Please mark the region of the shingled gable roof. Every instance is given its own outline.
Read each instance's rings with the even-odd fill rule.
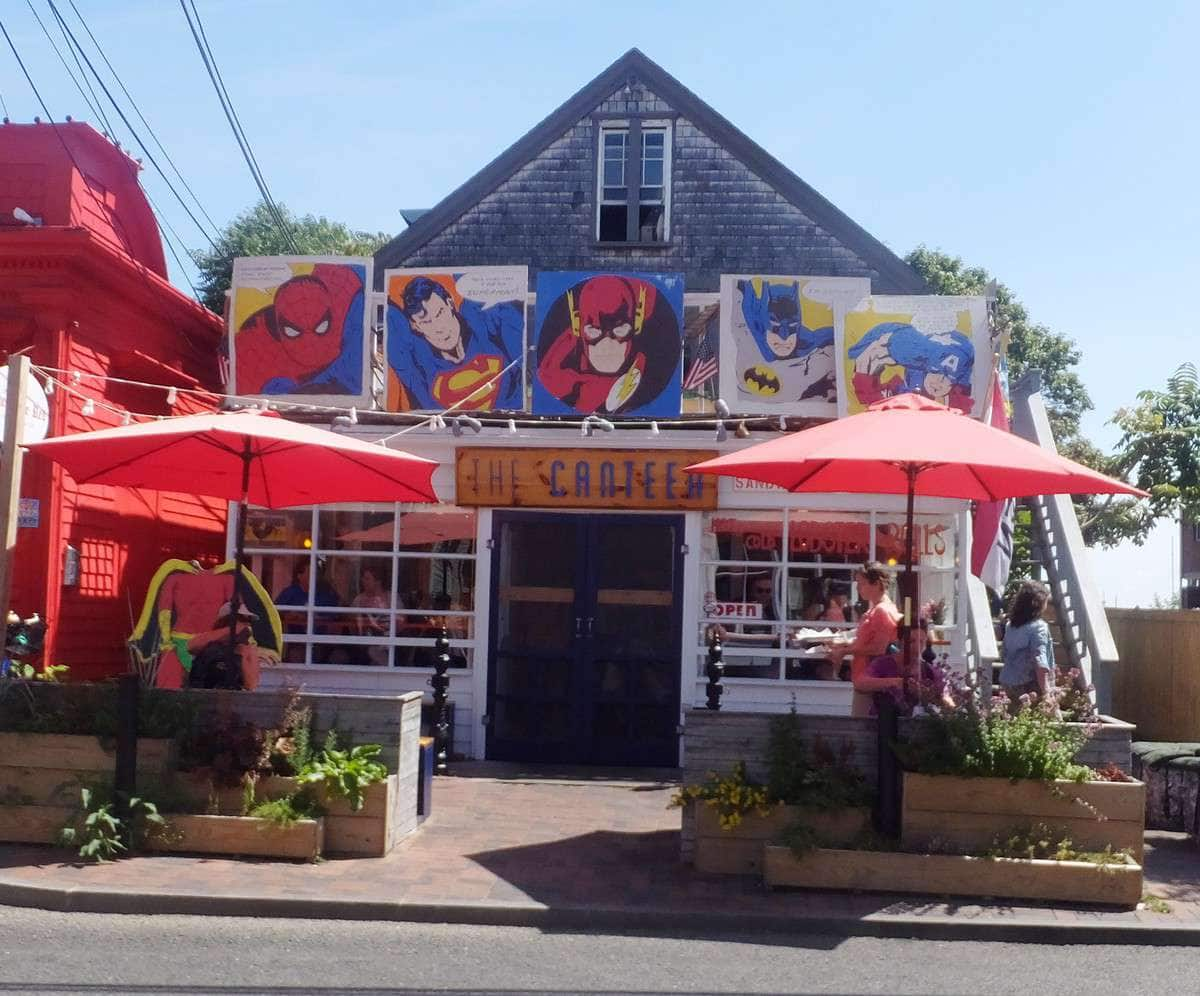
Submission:
[[[593,113],[596,107],[627,82],[638,80],[769,184],[798,209],[888,281],[896,293],[928,293],[922,278],[883,244],[635,47],[627,52],[490,163],[428,211],[424,212],[403,232],[376,252],[376,272],[403,265],[405,260],[523,167],[579,120]]]

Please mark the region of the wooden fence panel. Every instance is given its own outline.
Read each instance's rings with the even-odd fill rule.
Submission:
[[[1114,682],[1113,715],[1137,725],[1136,740],[1200,742],[1200,611],[1121,609],[1109,608],[1107,614],[1120,659]]]

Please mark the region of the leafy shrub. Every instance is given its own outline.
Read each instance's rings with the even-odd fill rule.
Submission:
[[[699,785],[684,786],[671,798],[670,807],[682,807],[695,800],[717,810],[719,826],[724,830],[731,830],[739,826],[747,813],[756,812],[761,816],[769,815],[771,808],[766,787],[750,780],[747,775],[745,761],[740,761],[735,764],[731,775],[723,776],[711,771],[705,782]]]
[[[59,843],[68,847],[78,847],[78,853],[81,858],[101,863],[114,860],[127,851],[125,839],[127,828],[135,848],[139,842],[147,824],[162,826],[165,822],[154,804],[140,797],[128,797],[126,807],[130,825],[116,814],[117,800],[96,789],[82,788],[81,793],[82,819],[74,821],[59,832]]]
[[[339,749],[337,735],[331,731],[326,740],[320,753],[309,761],[297,774],[298,781],[304,785],[324,785],[328,793],[348,799],[352,811],[359,811],[363,805],[365,789],[372,784],[385,780],[388,774],[386,766],[376,760],[383,748],[377,744],[361,745],[347,750]]]
[[[303,792],[260,803],[250,808],[246,815],[267,820],[281,827],[288,827],[303,819],[311,819],[320,814],[307,794]]]
[[[1113,851],[1110,844],[1101,851],[1078,851],[1070,839],[1041,822],[1025,827],[1014,828],[994,838],[991,846],[981,855],[990,858],[1011,858],[1016,859],[1090,862],[1101,865],[1121,864],[1133,862],[1128,851]]]
[[[771,802],[828,810],[870,805],[871,794],[864,777],[851,762],[849,745],[845,743],[837,754],[822,738],[815,738],[810,749],[803,738],[800,718],[793,708],[789,713],[771,717],[767,749],[768,780],[767,793]]]
[[[955,707],[932,709],[918,741],[895,745],[896,753],[908,769],[922,773],[1017,779],[1087,781],[1092,777],[1091,769],[1074,761],[1075,755],[1092,734],[1090,730],[1067,727],[1047,710],[1030,704],[1011,712],[1006,696],[998,696],[985,703],[980,702],[971,687],[963,685],[954,690]]]

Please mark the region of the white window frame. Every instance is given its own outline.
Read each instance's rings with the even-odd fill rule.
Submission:
[[[604,206],[619,205],[625,207],[629,205],[628,194],[630,181],[637,181],[637,204],[640,215],[642,181],[644,173],[642,146],[644,139],[640,141],[635,162],[632,157],[629,136],[631,122],[627,119],[613,119],[600,122],[597,129],[596,162],[596,205],[593,230],[594,240],[615,245],[647,246],[664,245],[670,241],[671,193],[673,150],[673,128],[670,119],[645,120],[640,123],[640,132],[644,136],[647,131],[663,133],[663,179],[661,200],[646,201],[647,206],[663,206],[663,238],[653,241],[601,240],[601,211]],[[614,132],[624,134],[625,161],[623,171],[627,196],[623,202],[604,198],[605,136]]]

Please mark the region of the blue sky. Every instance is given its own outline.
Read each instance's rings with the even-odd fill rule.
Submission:
[[[574,4],[529,0],[422,3],[196,0],[222,72],[274,194],[294,210],[324,214],[365,229],[399,231],[399,208],[431,206],[627,49],[636,45],[898,253],[923,242],[987,267],[1022,297],[1035,319],[1076,339],[1083,351],[1082,374],[1097,405],[1084,426],[1104,446],[1116,440],[1107,418],[1195,353],[1196,316],[1188,298],[1200,269],[1196,239],[1200,207],[1193,188],[1200,144],[1195,122],[1194,39],[1200,35],[1200,5],[1165,1],[1137,9],[1114,3],[757,3],[749,7],[705,2]],[[178,5],[170,0],[74,0],[211,216],[221,224],[256,200],[256,192],[223,118]],[[1163,527],[1141,548],[1094,554],[1099,583],[1110,603],[1141,604],[1173,589],[1173,528]],[[1,16],[55,116],[90,117],[27,8],[13,1]],[[0,93],[15,121],[41,113],[7,50],[0,48]],[[145,183],[190,247],[203,240],[149,169]],[[33,2],[49,25],[46,0]]]

